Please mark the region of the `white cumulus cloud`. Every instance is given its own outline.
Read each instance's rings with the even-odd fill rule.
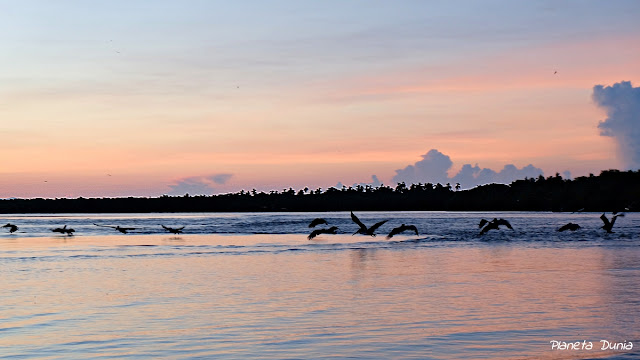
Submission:
[[[596,85],[593,89],[593,93],[592,98],[596,105],[606,110],[607,118],[599,123],[598,127],[602,136],[609,136],[614,138],[618,146],[619,154],[625,165],[629,168],[635,169],[640,168],[640,87],[633,87],[630,81],[622,81],[611,86]]]
[[[503,183],[508,184],[518,179],[533,178],[543,174],[542,170],[533,166],[531,164],[519,169],[514,165],[510,164],[505,165],[499,172],[486,168],[480,168],[478,165],[464,164],[459,172],[452,177],[449,177],[448,171],[453,164],[450,157],[433,148],[432,150],[422,156],[423,159],[402,169],[396,170],[396,174],[392,179],[394,183],[405,182],[407,185],[417,183],[437,183],[444,184],[449,183],[453,185],[459,182],[462,188],[471,188],[480,185],[492,183]]]

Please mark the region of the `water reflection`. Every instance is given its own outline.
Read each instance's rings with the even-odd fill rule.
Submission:
[[[268,358],[430,358],[434,359],[501,358],[592,358],[621,352],[577,351],[570,354],[551,351],[549,341],[639,340],[639,251],[626,248],[534,248],[494,242],[476,246],[422,247],[400,242],[393,246],[370,248],[349,240],[347,246],[331,243],[310,244],[304,241],[295,251],[288,250],[297,240],[260,236],[193,237],[137,236],[85,238],[52,245],[43,243],[15,244],[3,255],[0,304],[0,347],[10,350],[0,357],[57,357],[72,359],[139,357]],[[273,246],[279,251],[263,252]],[[231,251],[215,252],[220,247]],[[232,251],[241,245],[242,252]]]

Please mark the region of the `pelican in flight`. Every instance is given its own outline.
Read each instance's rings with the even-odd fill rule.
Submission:
[[[353,235],[360,233],[361,234],[365,235],[369,235],[373,237],[376,236],[375,231],[382,225],[388,221],[389,220],[384,220],[377,223],[368,228],[360,221],[356,215],[351,212],[351,217],[354,222],[360,227]]]
[[[9,232],[12,233],[18,230],[18,227],[15,225],[8,223],[5,225],[1,227],[4,227],[9,228]]]
[[[164,229],[173,234],[177,234],[181,233],[185,226],[183,226],[179,228],[175,228],[167,227],[163,225],[161,225],[163,229]]]
[[[336,234],[338,229],[336,226],[333,226],[327,229],[317,229],[312,231],[308,236],[308,240],[311,240],[317,236],[321,234]]]
[[[308,227],[311,228],[312,228],[320,224],[323,224],[328,225],[327,221],[325,219],[321,218],[317,218],[313,220],[312,221]]]
[[[135,228],[126,228],[118,226],[99,225],[94,223],[94,225],[102,227],[107,227],[112,228],[124,234],[125,234],[129,231],[137,229]]]
[[[569,222],[558,229],[557,231],[560,232],[567,231],[565,230],[575,231],[581,228],[580,225],[573,223]]]
[[[479,224],[479,227],[483,229],[481,230],[480,234],[482,235],[490,230],[499,230],[499,225],[503,225],[512,230],[513,230],[512,226],[511,225],[507,220],[500,218],[501,219],[494,218],[493,220],[489,221],[482,219]]]
[[[621,213],[614,212],[612,217],[610,221],[609,220],[604,213],[600,216],[604,224],[601,228],[607,231],[607,233],[612,233],[612,229],[617,217],[623,217],[624,215],[625,214]]]
[[[75,230],[71,228],[67,228],[67,225],[63,225],[65,226],[61,228],[55,228],[51,230],[54,232],[64,233],[70,236],[74,234],[72,233],[76,231]]]
[[[414,231],[416,235],[419,235],[416,226],[412,225],[408,225],[402,224],[402,225],[393,229],[392,230],[387,237],[387,239],[389,239],[395,235],[396,235],[405,231]]]

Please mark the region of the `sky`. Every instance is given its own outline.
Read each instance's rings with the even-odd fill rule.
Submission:
[[[640,1],[355,1],[198,1],[157,1],[0,0],[0,197],[92,197],[214,194],[250,190],[314,189],[342,185],[445,181],[471,187],[482,181],[509,181],[514,176],[542,174],[575,177],[610,169],[640,169],[640,23]]]

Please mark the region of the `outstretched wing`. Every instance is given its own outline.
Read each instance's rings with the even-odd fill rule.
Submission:
[[[114,226],[102,225],[93,223],[95,226],[104,227],[115,228],[113,229],[117,228]]]
[[[369,231],[372,235],[375,231],[375,230],[381,226],[389,220],[384,220],[377,223],[376,223],[369,228]]]
[[[624,214],[623,213],[619,213],[614,215],[613,214],[611,221],[611,226],[613,227],[614,224],[618,216],[619,217],[624,217]]]
[[[336,234],[338,229],[336,226],[333,226],[333,227],[326,229],[318,229],[311,232],[307,238],[310,240],[319,235],[320,234]]]
[[[485,227],[481,229],[480,235],[482,235],[489,231],[490,230],[494,229],[498,229],[498,227],[497,222],[488,222]]]
[[[416,235],[419,235],[416,226],[412,225],[404,225],[397,227],[393,229],[387,237],[387,240],[395,235],[396,235],[405,231],[414,231]]]
[[[498,225],[503,225],[512,230],[514,230],[513,229],[510,223],[506,220],[501,218],[497,222]]]
[[[485,219],[481,219],[479,223],[479,228],[481,228],[486,224],[489,222]]]
[[[18,227],[15,225],[8,223],[5,225],[1,227],[5,228],[9,228],[9,232],[12,233],[18,230]]]
[[[606,217],[604,213],[600,216],[600,217],[604,223],[604,226],[607,227],[612,227],[613,224],[609,222],[608,218]],[[615,217],[614,218],[615,220]]]
[[[310,223],[308,227],[311,228],[312,228],[320,224],[328,224],[326,220],[321,218],[316,218]]]
[[[308,240],[312,240],[314,238],[322,232],[322,229],[318,229],[320,230],[315,230],[310,233],[307,238]]]
[[[412,225],[408,225],[410,226],[406,226],[406,230],[410,230],[415,232],[416,236],[420,235],[419,234],[416,226]]]
[[[181,233],[185,226],[179,227],[181,228],[176,228],[166,227],[163,225],[161,225],[164,229],[170,232],[175,234],[180,233]]]
[[[571,225],[571,223],[567,223],[569,224],[566,224],[561,227],[556,231],[561,232],[562,232],[570,229]]]
[[[351,211],[351,217],[354,222],[359,226],[360,226],[361,230],[366,231],[367,231],[367,227],[361,222],[355,214]]]

